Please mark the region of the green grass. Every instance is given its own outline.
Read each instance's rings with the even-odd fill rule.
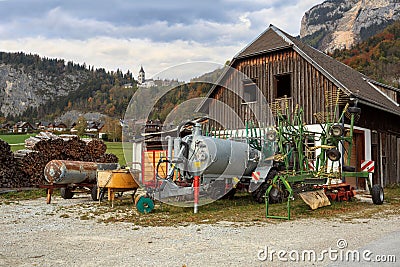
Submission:
[[[46,197],[46,190],[44,189],[35,189],[31,190],[22,190],[5,193],[0,195],[0,203],[5,200],[24,200],[35,199],[43,197]]]
[[[32,136],[34,136],[37,134],[9,134],[5,135],[0,135],[0,139],[1,139],[11,145],[11,149],[13,152],[18,150],[25,149],[24,142],[26,139]],[[112,153],[116,155],[119,159],[119,164],[122,165],[126,165],[126,163],[121,142],[105,142],[107,146],[107,153]]]
[[[37,134],[9,134],[5,135],[0,135],[0,139],[1,139],[11,145],[11,149],[13,152],[17,150],[23,149],[25,148],[23,144],[26,139],[32,136],[34,136]],[[17,144],[19,145],[16,145]],[[20,145],[21,144],[23,145]]]
[[[0,139],[1,139],[10,144],[24,143],[25,139],[26,139],[32,136],[34,136],[37,134],[8,134],[6,135],[0,135]]]
[[[122,165],[126,165],[126,163],[123,151],[122,144],[121,142],[105,142],[106,146],[107,144],[107,149],[106,153],[111,153],[116,155],[119,159],[119,163],[122,167]]]

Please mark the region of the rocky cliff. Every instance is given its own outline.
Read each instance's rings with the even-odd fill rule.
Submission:
[[[25,68],[15,68],[14,66],[2,63],[0,66],[0,111],[6,116],[11,115],[15,116],[21,114],[30,107],[35,108],[39,107],[59,97],[65,96],[74,91],[78,90],[79,86],[87,79],[87,75],[89,75],[82,71],[79,75],[73,74],[53,75],[45,73],[39,70],[33,70],[25,71]]]
[[[302,40],[323,51],[332,51],[336,49],[348,48],[357,42],[362,41],[372,36],[383,29],[390,24],[397,20],[400,20],[400,0],[329,0],[315,6],[305,13],[302,19],[300,34]]]

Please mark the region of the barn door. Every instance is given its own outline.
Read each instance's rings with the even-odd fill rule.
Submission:
[[[350,164],[350,166],[355,167],[357,173],[361,171],[361,160],[365,160],[365,140],[364,131],[354,130],[353,133],[353,142],[352,147],[351,154],[350,153],[348,144],[345,143],[344,164],[347,164],[348,160],[349,154],[351,155]],[[352,186],[358,189],[366,189],[365,185],[366,183],[365,178],[353,177],[346,177],[346,182]]]

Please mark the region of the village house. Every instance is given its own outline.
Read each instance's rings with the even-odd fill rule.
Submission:
[[[67,131],[68,128],[66,124],[61,122],[53,122],[55,123],[51,123],[48,125],[48,129],[49,131],[53,131],[62,132]]]
[[[36,128],[39,130],[45,131],[49,131],[53,132],[54,131],[59,132],[63,132],[68,130],[68,126],[65,123],[61,122],[49,122],[41,121],[37,123],[36,124]]]
[[[43,130],[41,131],[45,130],[49,130],[48,129],[50,123],[45,121],[41,121],[37,123],[36,124],[36,128],[39,130]]]
[[[27,133],[31,132],[36,129],[28,122],[24,122],[20,121],[21,122],[17,122],[13,127],[13,133]]]
[[[262,96],[271,107],[287,106],[289,111],[293,111],[296,106],[304,108],[304,122],[309,126],[319,126],[318,114],[327,114],[338,113],[330,103],[334,99],[340,99],[340,111],[347,102],[361,108],[361,114],[355,125],[351,163],[359,172],[361,160],[373,160],[375,164],[375,171],[373,177],[373,184],[380,184],[384,186],[400,182],[400,89],[395,88],[375,81],[327,55],[305,44],[274,26],[270,25],[265,31],[236,55],[230,63],[230,67],[235,69],[245,74],[245,78],[235,83],[235,75],[228,71],[219,80],[219,85],[215,85],[208,94],[209,99],[202,104],[198,110],[203,112],[213,119],[214,126],[219,127],[216,122],[224,122],[227,128],[236,129],[246,121],[250,121],[255,118],[251,108],[260,108]],[[226,89],[233,82],[240,88],[236,93]],[[356,186],[365,187],[365,182],[351,181]],[[217,102],[225,103],[227,105],[217,108]],[[346,117],[343,122],[348,125],[349,121]],[[232,116],[232,109],[237,116]],[[256,89],[260,90],[260,95]]]
[[[1,125],[0,130],[3,133],[12,133],[13,131],[13,126],[9,123],[5,123]]]

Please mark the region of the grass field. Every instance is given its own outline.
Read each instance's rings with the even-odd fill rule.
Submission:
[[[9,134],[7,135],[0,135],[0,139],[10,144],[12,152],[13,151],[19,150],[25,148],[23,142],[28,138],[32,136],[34,136],[37,134]]]
[[[122,167],[122,165],[126,165],[126,163],[123,151],[122,144],[121,142],[105,142],[106,146],[107,144],[107,149],[106,153],[111,153],[116,155],[119,159],[119,163]]]

